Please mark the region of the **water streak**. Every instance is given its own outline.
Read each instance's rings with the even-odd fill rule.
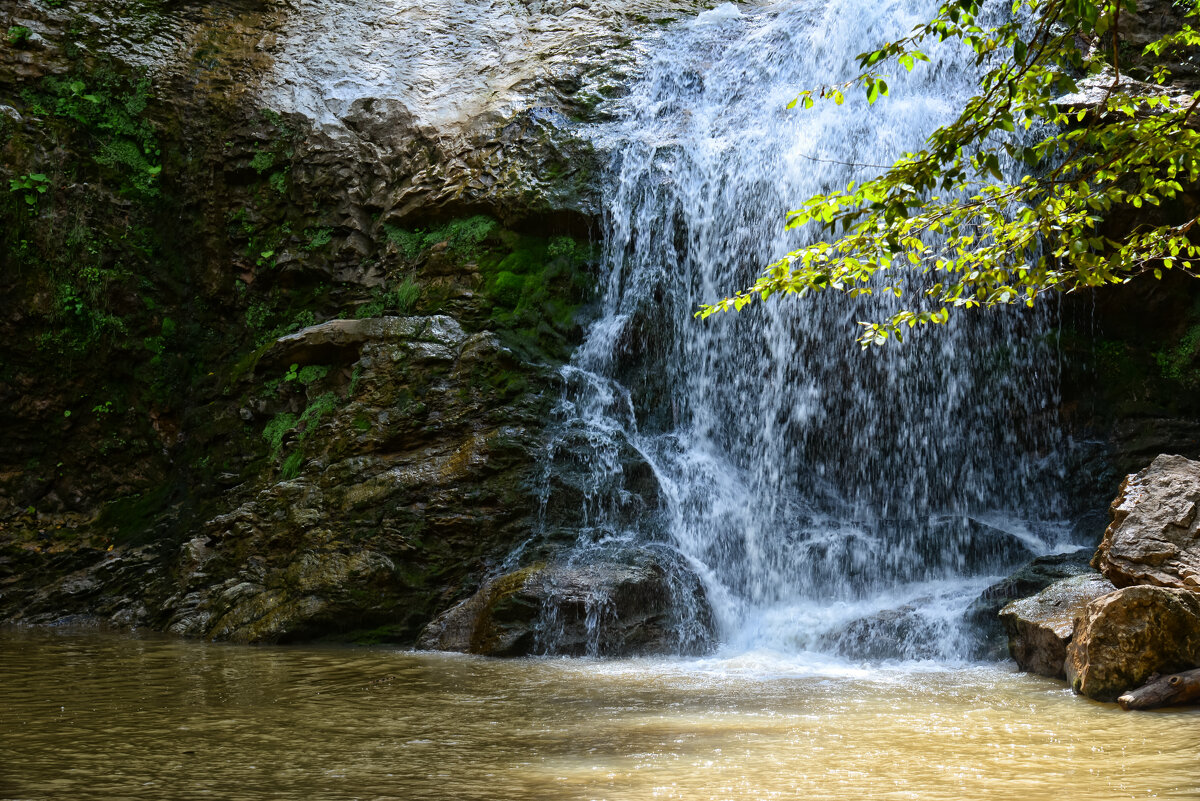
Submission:
[[[934,65],[893,79],[891,96],[873,107],[853,91],[842,106],[822,102],[805,112],[785,108],[799,89],[839,81],[856,74],[856,53],[899,36],[935,12],[937,4],[921,0],[797,1],[754,8],[728,3],[661,34],[638,82],[614,109],[615,121],[594,132],[598,145],[612,157],[606,190],[604,308],[564,376],[565,391],[546,461],[544,517],[548,531],[576,531],[580,548],[653,541],[675,546],[705,580],[724,643],[734,651],[759,647],[951,658],[964,655],[960,611],[990,578],[1028,557],[1062,547],[1056,364],[1047,316],[1012,312],[976,315],[897,346],[862,354],[855,341],[857,321],[885,317],[900,301],[878,297],[855,301],[828,293],[798,302],[786,299],[702,323],[692,318],[695,307],[749,283],[764,264],[803,241],[781,226],[785,212],[803,199],[870,176],[921,141],[972,92],[975,69],[965,54],[947,46],[934,53]]]

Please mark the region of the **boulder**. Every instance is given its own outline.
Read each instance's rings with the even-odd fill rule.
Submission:
[[[1142,584],[1200,591],[1200,521],[1197,514],[1197,505],[1200,500],[1200,463],[1179,456],[1159,455],[1149,466],[1138,473],[1126,477],[1111,507],[1111,521],[1092,563],[1119,588]]]
[[[712,615],[701,583],[679,558],[662,550],[648,548],[589,560],[582,564],[536,564],[490,579],[473,595],[440,615],[426,627],[418,643],[421,648],[465,652],[491,656],[516,656],[553,653],[557,654],[611,656],[704,652],[711,644]]]
[[[1001,610],[1000,618],[1008,634],[1010,653],[1022,670],[1053,678],[1065,678],[1064,664],[1068,646],[1075,632],[1077,621],[1086,606],[1092,601],[1111,592],[1115,589],[1109,581],[1098,573],[1089,572],[1059,580],[1042,589],[1037,595],[1010,603]]]
[[[1076,626],[1075,635],[1067,649],[1065,668],[1067,678],[1076,692],[1097,700],[1111,701],[1127,690],[1140,686],[1155,673],[1174,673],[1200,665],[1200,594],[1191,591],[1150,586],[1136,586],[1121,589],[1098,598],[1087,605]]]
[[[1094,551],[1089,548],[1082,548],[1067,553],[1046,555],[1035,558],[1004,579],[988,587],[967,609],[963,619],[970,626],[972,655],[976,659],[1003,659],[1009,652],[1006,630],[999,616],[1001,610],[1011,602],[1028,598],[1059,580],[1092,572],[1087,564]]]

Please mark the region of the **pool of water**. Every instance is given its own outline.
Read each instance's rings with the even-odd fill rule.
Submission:
[[[1132,713],[1073,697],[1061,684],[1014,672],[1007,666],[853,665],[765,653],[691,660],[499,660],[378,648],[232,646],[84,631],[0,629],[0,798],[7,799],[517,799],[642,801],[646,799],[954,799],[1053,799],[1200,798],[1200,711]]]

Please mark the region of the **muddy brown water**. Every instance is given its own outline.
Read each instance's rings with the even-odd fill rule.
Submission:
[[[992,665],[951,669],[930,665],[855,667],[762,653],[700,660],[497,660],[376,648],[246,647],[80,631],[0,629],[0,799],[517,799],[641,801],[645,799],[901,799],[1107,801],[1126,798],[1200,799],[1200,710],[1137,713],[1075,698],[1060,684]]]

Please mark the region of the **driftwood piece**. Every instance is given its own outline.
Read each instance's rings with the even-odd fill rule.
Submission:
[[[1128,691],[1117,699],[1118,704],[1125,710],[1139,710],[1171,705],[1177,705],[1200,701],[1200,668],[1166,676],[1154,675],[1141,687]]]

